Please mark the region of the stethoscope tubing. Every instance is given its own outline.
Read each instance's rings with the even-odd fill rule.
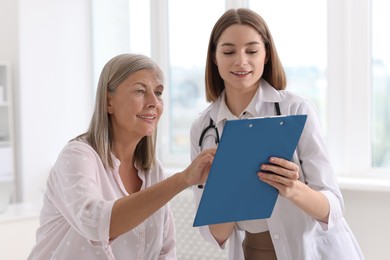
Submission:
[[[215,143],[217,146],[220,140],[220,139],[218,130],[211,117],[209,123],[209,124],[201,133],[199,140],[199,148],[201,152],[202,150],[202,146],[204,138],[207,133],[210,129],[214,129],[215,133]],[[276,113],[278,116],[281,115],[280,107],[278,102],[274,102]],[[198,187],[199,189],[203,189],[204,187],[204,185],[203,184],[199,184]]]
[[[214,129],[215,133],[215,144],[217,145],[219,142],[220,141],[219,132],[217,128],[212,119],[213,118],[210,118],[209,125],[202,131],[199,139],[199,143],[198,143],[200,151],[202,151],[202,146],[204,138],[207,133],[210,129]],[[278,102],[276,102],[274,103],[276,112],[277,115],[281,115],[280,107]]]

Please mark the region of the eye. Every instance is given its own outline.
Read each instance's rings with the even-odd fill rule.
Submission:
[[[136,93],[143,94],[145,93],[145,90],[143,89],[138,89],[137,88]]]
[[[258,50],[248,50],[247,53],[250,54],[254,54],[258,53]]]
[[[234,54],[234,51],[224,51],[223,54],[226,55],[230,55]]]
[[[164,89],[164,86],[163,85],[159,85],[161,86],[157,86],[154,90],[154,93],[156,97],[162,97]]]
[[[155,95],[158,97],[161,97],[163,93],[163,91],[155,91]]]

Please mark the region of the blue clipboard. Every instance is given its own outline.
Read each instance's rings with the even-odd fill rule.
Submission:
[[[260,169],[260,165],[269,162],[269,158],[273,156],[291,160],[303,130],[308,115],[291,115],[289,116],[281,116],[235,120],[226,121],[219,145],[206,183],[204,189],[194,221],[193,227],[213,224],[246,220],[270,218],[278,196],[278,190],[258,179],[257,173]]]

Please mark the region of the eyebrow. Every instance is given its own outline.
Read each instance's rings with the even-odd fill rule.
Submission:
[[[146,88],[147,86],[148,88],[148,85],[142,81],[137,81],[134,83],[130,85],[133,86],[139,85]],[[156,88],[163,88],[163,89],[165,88],[163,83],[160,84],[153,87]]]
[[[256,41],[251,41],[253,42],[249,42],[245,44],[245,46],[256,45],[260,45],[260,43]],[[232,47],[236,45],[232,43],[224,43],[220,45],[222,46],[221,47],[227,46],[230,47]]]

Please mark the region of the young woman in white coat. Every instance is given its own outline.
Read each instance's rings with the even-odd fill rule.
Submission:
[[[207,240],[222,248],[228,243],[228,259],[233,260],[247,259],[314,260],[319,259],[342,260],[365,259],[353,234],[343,216],[344,202],[337,183],[335,174],[329,161],[316,109],[308,100],[286,91],[286,76],[278,55],[270,32],[264,20],[256,13],[248,9],[232,9],[223,14],[216,23],[211,33],[206,64],[206,98],[211,104],[191,126],[191,158],[195,159],[202,150],[212,147],[216,147],[225,122],[230,119],[241,119],[250,117],[307,114],[307,121],[292,161],[288,161],[280,158],[270,158],[269,164],[262,164],[257,174],[260,180],[276,188],[279,194],[273,213],[269,219],[264,219],[226,223],[200,227],[200,233]],[[203,191],[202,187],[194,187],[195,203],[197,207]],[[263,171],[276,173],[270,174]]]

